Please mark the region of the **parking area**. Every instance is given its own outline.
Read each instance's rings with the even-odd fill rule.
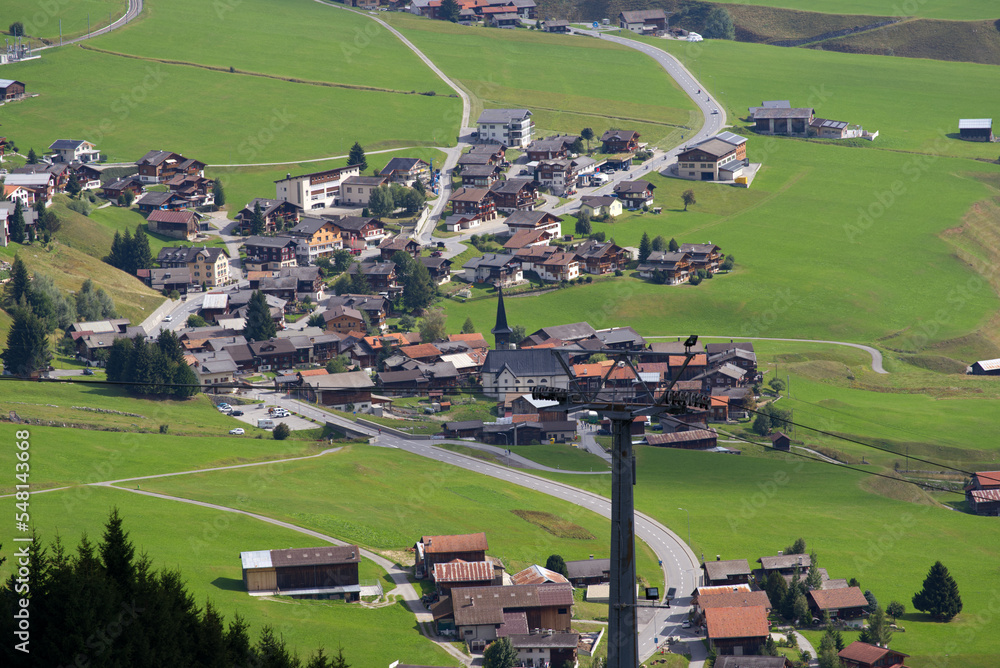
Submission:
[[[251,404],[238,406],[233,407],[237,410],[242,410],[244,415],[235,417],[234,419],[248,424],[256,428],[258,419],[265,419],[269,418],[273,420],[275,424],[284,423],[292,430],[300,430],[317,428],[319,425],[303,418],[297,416],[293,414],[285,418],[277,418],[269,415],[267,408],[274,404]],[[259,407],[263,405],[264,409]]]

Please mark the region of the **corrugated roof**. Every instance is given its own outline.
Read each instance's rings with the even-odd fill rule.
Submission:
[[[905,654],[859,641],[855,641],[846,647],[837,654],[840,658],[859,662],[867,664],[874,664],[891,651],[904,657],[909,656]]]
[[[424,546],[425,553],[430,554],[454,552],[461,552],[484,551],[488,549],[488,543],[484,532],[479,533],[456,535],[444,535],[422,536],[421,541]]]
[[[358,547],[353,545],[339,546],[328,545],[319,547],[276,550],[271,550],[271,561],[274,567],[278,568],[288,566],[318,565],[354,563],[360,562],[360,551]]]
[[[204,296],[202,308],[208,310],[213,310],[218,309],[223,310],[227,307],[229,296],[227,293],[209,293]]]
[[[1000,369],[1000,358],[996,358],[998,359],[982,360],[975,362],[985,371],[991,371]]]
[[[699,429],[681,432],[646,434],[647,445],[656,445],[685,443],[694,441],[717,438],[716,432],[709,430]],[[747,573],[750,573],[748,568]]]
[[[960,119],[959,124],[959,129],[989,129],[992,125],[992,119],[988,118],[984,118],[980,119]]]
[[[491,563],[486,561],[468,562],[457,560],[447,563],[438,563],[434,565],[433,578],[435,582],[473,582],[491,580],[494,576],[494,569]]]
[[[554,583],[568,583],[569,581],[561,574],[537,565],[532,565],[512,576],[513,584],[520,585]]]
[[[766,610],[762,607],[734,607],[710,608],[705,611],[707,630],[708,639],[741,638],[766,637],[770,632]]]
[[[270,550],[259,550],[255,551],[241,552],[242,569],[269,568],[272,566]]]
[[[985,490],[971,490],[969,493],[973,499],[978,502],[991,502],[1000,501],[1000,489],[989,489]]]
[[[713,596],[719,594],[737,592],[750,592],[751,590],[749,584],[739,584],[735,585],[705,586],[696,588],[697,596],[700,598],[704,596]]]

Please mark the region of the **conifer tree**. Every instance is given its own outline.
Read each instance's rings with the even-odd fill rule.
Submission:
[[[367,169],[368,165],[363,147],[356,141],[349,151],[348,161],[348,165],[354,166],[355,165],[359,166],[362,173]]]
[[[153,261],[152,255],[147,235],[138,224],[132,240],[131,261],[131,265],[134,269],[130,272],[135,276],[140,269],[152,269]]]
[[[270,309],[267,303],[264,293],[258,290],[253,293],[249,302],[244,333],[247,340],[262,341],[273,337],[276,333],[276,326],[270,315]]]
[[[24,218],[22,202],[19,198],[15,203],[14,212],[8,228],[9,236],[10,240],[19,244],[23,244],[26,233],[26,226]]]
[[[261,210],[260,203],[255,201],[253,217],[251,221],[250,234],[256,236],[263,235],[265,231],[265,220]]]
[[[645,262],[648,258],[652,251],[651,242],[648,233],[644,232],[640,242],[638,259],[640,263]]]
[[[943,621],[949,621],[961,611],[963,607],[957,584],[950,574],[948,569],[938,560],[931,568],[924,581],[922,590],[913,596],[912,601],[914,608],[920,611],[928,613],[935,619]]]

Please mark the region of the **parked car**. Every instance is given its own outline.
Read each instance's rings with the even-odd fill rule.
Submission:
[[[235,417],[239,417],[244,415],[244,412],[240,410],[231,410],[229,413],[230,416]]]
[[[227,405],[223,406],[219,406],[218,409],[220,412],[228,414],[232,412],[233,409],[230,406]]]
[[[244,435],[246,431],[242,428],[234,428],[229,431],[230,436],[231,435]]]
[[[83,375],[86,376],[91,376],[95,375],[95,372],[90,368],[88,367],[83,370]]]
[[[172,320],[173,319],[171,314],[168,314],[163,318],[164,322],[171,322]]]
[[[684,621],[682,625],[682,628],[687,629],[691,627],[691,622],[689,621]]]

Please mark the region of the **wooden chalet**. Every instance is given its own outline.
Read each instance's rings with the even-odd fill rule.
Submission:
[[[538,197],[538,187],[534,179],[512,178],[492,183],[490,187],[490,192],[493,196],[497,209],[504,212],[523,211],[533,211]]]
[[[656,186],[644,180],[637,180],[633,181],[621,181],[614,186],[614,192],[622,202],[624,207],[630,209],[640,209],[644,206],[652,206],[653,202],[653,192]]]
[[[762,605],[751,607],[714,607],[704,610],[708,642],[718,655],[757,655],[771,633],[766,610]]]
[[[591,559],[569,561],[565,562],[567,569],[569,581],[576,587],[581,587],[593,584],[602,584],[610,581],[610,559],[606,558],[599,559],[589,558]]]
[[[361,591],[359,577],[360,549],[354,545],[339,546],[327,545],[322,547],[241,552],[243,583],[251,596],[264,596],[281,595],[295,598],[359,600]]]
[[[197,235],[198,227],[196,216],[193,211],[176,211],[156,210],[149,213],[147,220],[149,231],[176,239],[191,240]]]
[[[574,252],[580,262],[580,270],[585,273],[597,275],[609,274],[626,267],[630,258],[628,251],[611,241],[601,242],[594,240],[588,240],[575,248]]]
[[[748,584],[752,572],[746,559],[722,560],[718,555],[715,561],[707,561],[701,565],[705,573],[705,585],[710,587],[728,585]]]
[[[1000,515],[1000,471],[983,471],[974,474],[970,482],[965,488],[966,502],[973,513],[980,515]]]
[[[179,154],[167,151],[152,150],[136,161],[139,178],[144,183],[161,183],[166,182],[178,175],[204,176],[205,163],[195,160],[186,158]]]
[[[144,191],[144,185],[137,175],[130,175],[122,178],[110,183],[104,185],[102,189],[104,198],[115,202],[125,191],[129,191],[136,197],[140,196]]]
[[[16,100],[24,97],[26,88],[25,83],[17,80],[5,79],[0,79],[0,100]]]
[[[826,590],[812,590],[807,593],[807,600],[814,617],[822,619],[825,612],[829,613],[831,620],[839,621],[849,626],[861,627],[867,614],[868,601],[859,587],[849,587]]]
[[[488,189],[495,182],[501,180],[503,173],[503,169],[500,165],[481,164],[471,164],[463,167],[460,174],[463,187],[484,188]]]
[[[182,198],[170,192],[154,192],[146,193],[136,201],[136,207],[141,213],[148,214],[157,210],[180,211],[186,207],[188,203]]]
[[[273,233],[296,225],[303,213],[302,207],[284,200],[261,198],[256,198],[251,201],[237,213],[236,219],[238,223],[240,233],[246,235],[250,234],[253,219],[256,207],[260,208],[261,214],[264,219],[264,233]]]
[[[633,153],[637,151],[639,147],[638,140],[640,136],[639,132],[628,130],[608,130],[601,136],[600,140],[602,143],[602,151],[609,154],[628,153]]]
[[[571,147],[579,138],[578,136],[564,135],[557,135],[543,139],[536,139],[527,147],[526,151],[529,161],[539,161],[565,157],[569,155]]]
[[[638,272],[641,278],[662,280],[663,284],[670,285],[677,285],[687,282],[694,270],[690,254],[682,252],[660,251],[653,251],[638,267]]]
[[[449,200],[454,214],[466,216],[474,216],[483,222],[495,219],[497,215],[496,202],[491,190],[486,188],[471,188],[461,187],[455,191]]]
[[[486,551],[488,547],[488,543],[485,533],[480,533],[457,535],[424,535],[414,545],[417,573],[417,577],[432,577],[435,564],[446,563],[456,560],[468,562],[481,562],[486,560]]]
[[[390,261],[396,252],[402,251],[408,254],[415,259],[419,258],[421,250],[421,245],[414,239],[405,237],[401,235],[397,235],[393,237],[386,237],[380,242],[378,247],[381,259],[384,261]]]
[[[843,668],[906,668],[905,660],[910,656],[901,652],[858,641],[854,641],[838,653]]]

